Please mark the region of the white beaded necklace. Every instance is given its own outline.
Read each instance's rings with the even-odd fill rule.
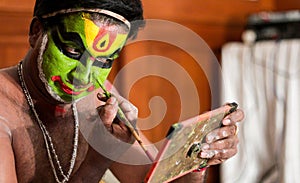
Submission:
[[[20,82],[27,101],[38,123],[43,135],[48,156],[49,161],[51,165],[53,173],[57,182],[60,183],[64,183],[68,181],[73,170],[75,164],[76,156],[77,158],[78,138],[79,124],[78,119],[78,115],[76,105],[76,103],[72,104],[72,108],[74,119],[75,126],[74,129],[74,141],[72,157],[71,157],[69,170],[66,175],[62,169],[62,168],[59,160],[54,147],[51,136],[50,135],[42,121],[40,120],[38,115],[35,109],[34,104],[24,81],[23,75],[22,71],[23,71],[22,63],[21,61],[18,65],[18,73]],[[55,161],[60,173],[63,177],[64,179],[60,181],[57,174],[57,171],[54,164],[53,159],[54,157]]]

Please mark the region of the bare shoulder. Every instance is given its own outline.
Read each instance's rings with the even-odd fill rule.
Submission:
[[[6,98],[4,97],[15,98],[12,96],[16,96],[19,92],[20,94],[20,87],[17,74],[17,68],[15,67],[10,67],[8,68],[0,69],[0,81],[1,79],[0,86],[0,100],[4,100]]]
[[[20,87],[17,75],[17,71],[16,67],[12,67],[4,69],[0,69],[0,104],[1,102],[0,109],[0,116],[2,123],[8,123],[6,124],[10,129],[16,128],[20,125],[19,122],[21,120],[17,120],[23,118],[27,107],[25,104],[24,97],[21,87]]]
[[[16,119],[18,108],[20,100],[20,92],[18,92],[18,86],[16,78],[14,75],[14,67],[9,68],[0,70],[0,104],[1,102],[0,109],[0,156],[5,157],[2,162],[0,166],[1,171],[0,174],[4,182],[17,182],[17,178],[15,172],[15,166],[13,149],[12,142],[13,136],[11,132],[19,126]]]
[[[8,82],[9,80],[11,83],[16,82],[18,81],[16,81],[18,77],[16,76],[18,76],[17,73],[17,67],[15,66],[11,66],[13,67],[9,67],[0,69],[0,76],[2,81],[2,78],[5,82],[6,83],[1,82],[1,85],[5,85],[10,83]]]

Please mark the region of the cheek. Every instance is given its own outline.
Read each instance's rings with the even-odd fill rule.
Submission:
[[[75,67],[76,67],[77,61],[70,58],[64,55],[55,45],[51,39],[50,39],[48,43],[48,45],[42,57],[42,71],[49,82],[52,76],[57,76],[66,75],[68,72],[70,70]]]
[[[42,71],[47,79],[50,79],[48,78],[54,75],[57,75],[57,69],[59,70],[60,67],[59,62],[56,62],[60,59],[58,58],[56,58],[51,52],[51,51],[46,50],[46,51],[43,56],[42,69]]]
[[[98,88],[100,87],[99,84],[103,85],[105,80],[106,80],[111,70],[111,68],[106,69],[94,67],[92,73],[93,71],[93,82],[97,89]]]

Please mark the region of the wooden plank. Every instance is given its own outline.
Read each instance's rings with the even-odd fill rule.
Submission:
[[[28,35],[29,28],[31,19],[32,17],[31,13],[25,12],[6,12],[0,11],[0,22],[2,26],[0,31],[0,35],[5,36],[26,35]]]
[[[300,10],[300,1],[298,0],[276,0],[276,10],[282,11],[285,10]]]
[[[32,12],[34,6],[35,0],[1,0],[0,3],[0,11],[4,11],[19,12]]]
[[[1,54],[0,68],[2,68],[12,66],[19,62],[20,60],[24,58],[25,55],[28,50],[28,46],[25,44],[12,44],[8,45],[4,44],[0,44],[0,56]]]
[[[211,0],[207,1],[191,0],[186,1],[178,0],[166,0],[162,1],[158,0],[147,0],[143,1],[145,12],[145,18],[154,18],[170,20],[175,21],[182,21],[180,20],[188,21],[205,22],[219,24],[227,24],[229,20],[233,22],[240,22],[244,20],[245,16],[251,12],[257,12],[257,11],[274,9],[275,5],[273,0],[261,0],[257,1],[237,0]]]

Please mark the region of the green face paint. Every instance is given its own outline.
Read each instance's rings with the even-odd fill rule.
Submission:
[[[98,18],[88,13],[79,12],[64,16],[60,24],[47,31],[47,44],[43,53],[40,55],[39,68],[41,79],[45,84],[48,91],[55,99],[65,102],[71,102],[85,97],[99,87],[99,83],[103,84],[107,77],[111,69],[111,65],[113,60],[118,57],[118,54],[124,45],[128,36],[129,30],[126,26],[118,24],[111,23],[111,18],[108,19]]]

